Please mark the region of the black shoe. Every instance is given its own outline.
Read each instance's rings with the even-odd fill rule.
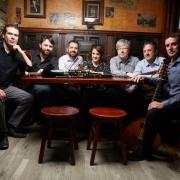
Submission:
[[[4,136],[0,138],[0,150],[3,150],[8,149],[9,145],[8,138],[7,136]]]
[[[133,161],[141,161],[145,160],[144,156],[142,154],[138,149],[137,151],[135,151],[128,155],[128,160]]]
[[[9,128],[8,132],[8,136],[18,138],[22,138],[26,137],[26,134],[21,132],[19,132],[17,128],[11,128],[13,127]]]
[[[173,156],[173,161],[172,162],[169,166],[169,168],[178,172],[180,172],[180,153],[178,152],[177,151],[174,157]]]

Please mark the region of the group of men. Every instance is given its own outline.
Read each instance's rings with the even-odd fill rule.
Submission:
[[[0,150],[7,149],[9,145],[8,140],[8,136],[17,137],[21,138],[26,136],[19,127],[25,121],[33,107],[34,101],[40,108],[49,104],[53,96],[53,92],[56,88],[63,93],[70,94],[75,94],[74,97],[79,93],[76,87],[68,85],[55,86],[46,84],[44,85],[36,84],[29,88],[29,93],[14,86],[13,82],[18,68],[28,71],[31,70],[36,71],[40,71],[50,65],[55,69],[59,69],[64,71],[77,70],[83,63],[83,58],[78,55],[79,49],[79,43],[73,40],[68,43],[65,56],[64,55],[58,59],[52,56],[53,49],[55,44],[52,38],[47,37],[43,37],[39,44],[39,50],[33,51],[28,51],[31,55],[31,60],[27,56],[17,43],[18,43],[19,31],[17,27],[11,24],[7,24],[2,33],[2,42],[0,45]],[[154,101],[149,104],[147,115],[145,121],[143,142],[142,144],[141,159],[149,159],[151,155],[152,147],[151,147],[157,132],[163,132],[159,134],[164,136],[164,132],[167,130],[168,126],[172,119],[177,118],[178,111],[180,110],[180,77],[178,76],[180,72],[180,40],[178,35],[174,34],[166,38],[165,43],[166,50],[171,60],[168,73],[167,82],[164,86],[165,87],[166,97],[161,102],[157,101]],[[143,81],[147,83],[151,82],[156,83],[159,79],[155,74],[154,78],[152,75],[146,75],[146,72],[158,70],[163,61],[164,57],[157,57],[157,47],[155,43],[151,41],[145,42],[143,48],[144,60],[139,61],[138,57],[130,56],[130,41],[122,39],[116,43],[117,54],[118,55],[110,59],[110,68],[112,74],[123,76],[128,76],[135,82]],[[117,87],[113,87],[113,93],[115,88],[116,95],[115,99],[122,95],[120,92],[124,91],[127,95],[132,94],[138,89],[137,84],[133,85],[129,85],[121,86],[120,89]],[[14,101],[16,107],[8,120],[6,120],[5,113],[5,106],[8,101]],[[165,128],[159,127],[163,124],[166,124]]]

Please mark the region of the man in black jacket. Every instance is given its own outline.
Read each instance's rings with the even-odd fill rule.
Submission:
[[[0,149],[8,149],[8,140],[7,135],[20,138],[25,137],[25,134],[19,131],[18,127],[22,121],[27,116],[31,109],[33,101],[33,97],[28,93],[12,85],[15,78],[18,67],[25,70],[28,66],[32,66],[31,62],[19,45],[17,45],[19,37],[19,31],[16,26],[12,24],[7,24],[2,33],[3,42],[0,45]],[[12,114],[6,123],[5,114],[5,106],[7,101],[12,101],[15,103],[16,107]]]

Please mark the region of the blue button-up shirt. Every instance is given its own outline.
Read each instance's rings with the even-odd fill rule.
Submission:
[[[163,57],[156,57],[156,58],[153,63],[149,63],[146,59],[144,59],[138,62],[138,64],[137,64],[133,73],[136,74],[141,74],[153,71],[159,70],[160,66],[165,58]]]
[[[80,56],[78,56],[74,59],[73,59],[67,54],[65,55],[64,55],[60,57],[58,63],[59,61],[58,67],[59,65],[59,70],[65,71],[74,70],[78,70],[79,66],[79,65],[83,64],[83,58]]]
[[[170,64],[169,63],[169,68],[167,76],[167,81],[164,85],[164,89],[167,94],[168,94],[168,98],[162,101],[162,102],[164,106],[168,106],[175,103],[180,102],[180,55],[176,60],[172,60]],[[159,80],[156,78],[145,78],[145,83],[149,83],[158,82],[157,80]]]

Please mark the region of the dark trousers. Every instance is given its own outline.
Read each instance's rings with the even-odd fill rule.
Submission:
[[[13,86],[10,86],[6,88],[5,87],[4,91],[6,94],[6,101],[12,102],[14,102],[16,106],[12,114],[8,120],[8,124],[14,127],[18,127],[20,123],[24,120],[24,118],[28,116],[32,107],[33,101],[33,97],[28,93],[23,90]],[[7,131],[7,124],[5,116],[5,110],[6,102],[5,103],[0,101],[0,133],[6,133]]]
[[[180,118],[178,117],[180,110],[180,103],[177,103],[170,106],[166,107],[162,109],[152,109],[148,111],[145,119],[144,132],[144,134],[142,146],[143,153],[145,157],[151,156],[152,150],[152,146],[156,137],[156,136],[158,132],[161,138],[161,142],[168,143],[173,143],[177,141],[180,137],[180,132],[178,131],[177,133],[176,128],[177,124],[174,124],[174,121],[178,122],[179,125],[180,123]]]

